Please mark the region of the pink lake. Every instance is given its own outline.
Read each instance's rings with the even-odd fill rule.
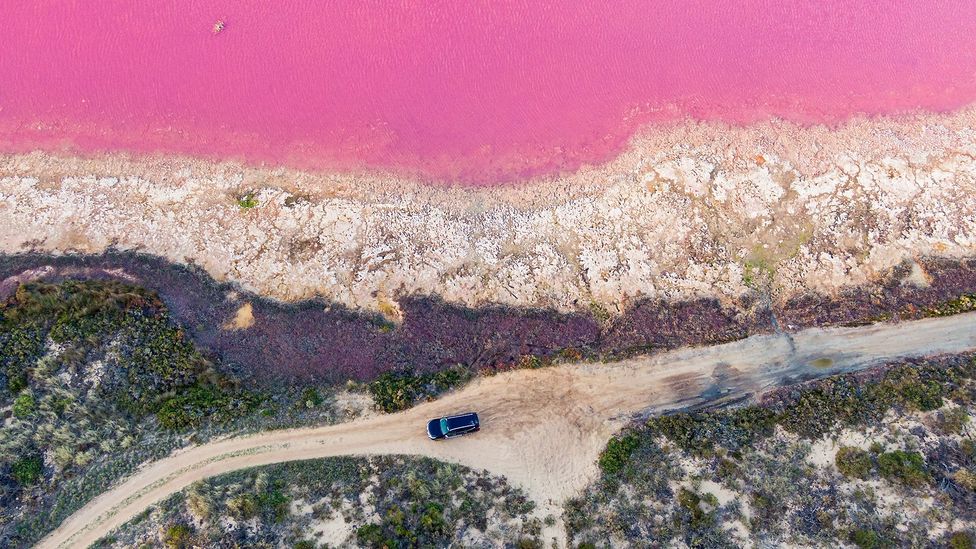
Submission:
[[[811,1],[764,1],[633,0],[553,2],[539,0],[294,2],[113,0],[90,2],[0,0],[0,150],[15,152],[34,150],[165,152],[319,169],[377,168],[442,180],[487,183],[560,172],[611,158],[641,124],[687,117],[743,123],[773,115],[803,122],[837,122],[855,113],[880,114],[919,109],[947,111],[976,101],[976,4],[973,0]],[[217,20],[225,22],[222,32],[212,32]]]

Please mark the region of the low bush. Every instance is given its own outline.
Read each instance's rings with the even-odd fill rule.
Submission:
[[[303,390],[300,401],[307,407],[311,408],[319,406],[323,403],[323,398],[317,389],[313,387],[308,387]]]
[[[976,364],[971,358],[959,361],[947,367],[939,364],[925,363],[894,366],[885,370],[879,380],[865,381],[852,374],[823,380],[814,383],[812,387],[799,387],[786,392],[779,402],[771,405],[778,413],[777,422],[790,431],[815,440],[839,426],[852,426],[879,422],[893,405],[923,411],[934,410],[942,406],[944,398],[960,387],[961,381],[972,378],[976,372]]]
[[[138,466],[141,461],[167,453],[183,441],[167,431],[213,428],[250,412],[260,398],[235,388],[237,381],[202,354],[171,319],[161,300],[152,292],[115,281],[66,281],[55,284],[38,282],[23,284],[0,306],[0,380],[0,407],[9,407],[15,419],[0,430],[0,460],[13,482],[0,488],[0,546],[29,546],[89,498]],[[50,467],[42,467],[41,455],[50,456]],[[25,448],[34,453],[24,458]]]
[[[191,539],[193,532],[188,525],[180,523],[181,524],[173,524],[167,527],[163,533],[163,542],[167,548],[174,549],[183,549],[191,546]]]
[[[954,472],[952,476],[953,481],[957,483],[960,486],[970,491],[976,492],[976,472],[961,468]]]
[[[472,373],[468,369],[461,366],[456,367],[432,373],[416,373],[412,370],[406,370],[383,373],[369,384],[369,391],[373,398],[375,405],[384,412],[391,413],[407,409],[420,400],[431,399],[442,393],[465,383],[471,379]]]
[[[719,412],[702,412],[682,413],[651,418],[646,424],[652,433],[663,435],[678,445],[682,449],[695,455],[710,455],[717,444],[732,451],[751,445],[757,438],[762,438],[772,434],[777,418],[773,412],[765,408],[754,406]]]
[[[858,448],[844,446],[839,449],[835,457],[835,464],[838,470],[845,476],[850,478],[865,479],[869,477],[874,464],[871,454]]]
[[[243,210],[247,210],[256,207],[259,203],[254,193],[246,193],[237,199],[237,206]]]
[[[948,316],[976,310],[976,294],[964,294],[955,298],[929,308],[925,310],[925,316],[935,317],[944,316]]]
[[[881,535],[872,530],[866,529],[858,529],[852,532],[850,539],[856,546],[862,549],[879,549],[888,545]]]
[[[684,510],[692,528],[699,529],[710,524],[715,522],[714,510],[718,507],[718,499],[712,494],[705,494],[703,495],[685,488],[681,488],[678,495],[678,506]]]
[[[38,481],[42,476],[43,472],[43,462],[41,456],[37,455],[30,455],[16,461],[12,466],[11,474],[21,485],[26,486],[31,485]]]
[[[234,418],[252,413],[262,399],[257,395],[242,391],[231,393],[208,386],[198,384],[193,386],[179,389],[176,395],[164,401],[156,413],[157,418],[162,426],[169,429],[182,430],[198,427],[205,422],[224,423]]]
[[[516,549],[544,549],[545,545],[539,539],[535,538],[520,538],[515,544]]]
[[[605,475],[612,475],[618,473],[628,462],[632,453],[641,445],[641,438],[636,434],[630,433],[622,436],[611,438],[606,447],[601,454],[598,461],[599,467]]]
[[[897,450],[895,451],[882,453],[877,458],[879,474],[884,478],[911,487],[921,487],[930,480],[930,476],[926,469],[924,458],[920,453]]]
[[[382,528],[377,524],[365,524],[357,529],[356,533],[357,541],[365,547],[386,548],[396,547],[395,541],[385,538]]]
[[[961,433],[970,419],[969,415],[965,408],[957,407],[939,412],[936,423],[939,430],[948,435],[956,435]]]
[[[976,549],[976,539],[970,532],[960,531],[950,535],[947,544],[950,549]]]
[[[18,418],[24,418],[33,413],[36,409],[36,402],[33,396],[30,392],[25,390],[20,393],[14,401],[12,409],[13,415]]]

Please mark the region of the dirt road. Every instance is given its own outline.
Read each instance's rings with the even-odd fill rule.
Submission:
[[[827,330],[811,329],[791,335],[759,336],[705,348],[690,348],[609,364],[577,364],[534,370],[521,370],[479,379],[459,391],[401,413],[376,417],[333,426],[280,431],[230,439],[186,449],[149,465],[76,512],[40,543],[40,547],[82,547],[90,544],[156,502],[198,480],[237,469],[276,462],[350,454],[417,454],[454,462],[507,477],[544,508],[557,512],[561,503],[581,489],[597,475],[595,460],[609,437],[633,415],[689,406],[720,398],[732,398],[801,379],[863,368],[893,359],[961,352],[976,348],[976,313],[897,324]],[[423,433],[426,418],[471,409],[481,413],[483,430],[476,435],[445,442],[430,442]]]

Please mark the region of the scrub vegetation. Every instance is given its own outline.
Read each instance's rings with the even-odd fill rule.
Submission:
[[[185,445],[232,433],[333,422],[340,420],[339,384],[368,393],[379,410],[393,413],[457,387],[474,377],[512,368],[537,368],[560,362],[610,358],[693,343],[727,341],[765,330],[763,314],[741,318],[711,300],[681,304],[641,302],[607,327],[566,314],[556,323],[545,313],[491,309],[475,312],[428,299],[403,300],[404,321],[383,329],[349,313],[307,304],[293,308],[254,299],[255,326],[241,330],[221,328],[241,305],[228,288],[199,283],[196,294],[171,291],[200,273],[160,267],[170,310],[155,291],[112,280],[22,283],[0,306],[0,528],[0,546],[28,547],[86,502],[140,465]],[[679,413],[643,421],[612,439],[599,459],[601,479],[567,507],[567,525],[573,544],[640,544],[649,539],[699,546],[798,543],[885,546],[896,544],[962,545],[973,534],[976,476],[973,437],[973,364],[967,358],[896,365],[880,372],[835,377],[778,392],[756,405],[721,411]],[[450,500],[428,509],[429,492],[411,489],[397,494],[398,505],[370,514],[349,499],[341,511],[367,517],[345,519],[349,544],[389,547],[468,542],[480,535],[531,548],[538,537],[538,519],[513,518],[491,535]],[[185,546],[229,538],[251,546],[288,533],[279,527],[295,518],[305,472],[285,468],[275,482],[280,496],[230,490],[212,502],[217,514],[250,526],[234,531],[223,518],[206,526],[196,515],[155,522],[146,542]],[[898,315],[902,318],[960,313],[973,309],[969,293],[948,299]],[[373,479],[386,464],[403,474],[420,462],[371,460],[355,466],[372,470],[368,494],[380,489]],[[312,359],[323,361],[303,377],[258,378],[261,365],[304,370]],[[317,538],[291,538],[298,546],[324,542],[338,523],[331,516]],[[476,537],[444,540],[438,517]],[[320,471],[323,481],[342,483],[349,479]],[[297,332],[310,334],[302,338],[276,337]],[[274,526],[254,530],[255,521]]]
[[[646,546],[649,539],[662,546],[721,547],[797,545],[879,547],[902,546],[934,546],[967,547],[976,537],[976,435],[970,418],[976,411],[976,359],[969,356],[894,365],[883,369],[830,378],[774,392],[759,403],[735,409],[682,413],[652,418],[632,426],[611,440],[599,460],[601,478],[565,507],[570,539],[579,547]]]
[[[473,377],[473,372],[463,367],[459,366],[454,368],[438,372],[418,374],[411,370],[383,373],[375,380],[369,384],[369,391],[376,406],[385,412],[391,413],[409,408],[417,402],[423,400],[429,400],[446,391],[464,384]]]
[[[320,397],[310,405],[306,392],[315,388],[284,388],[276,393],[245,390],[234,372],[203,355],[168,316],[166,308],[153,292],[112,281],[68,281],[58,284],[33,283],[21,285],[0,308],[0,410],[4,423],[0,438],[0,546],[28,546],[81,505],[146,460],[162,457],[177,447],[221,433],[335,420],[334,410]]]
[[[243,210],[248,210],[254,208],[259,204],[256,198],[254,193],[249,192],[242,195],[237,199],[237,206]]]
[[[343,547],[397,548],[402,547],[491,546],[518,544],[522,547],[540,547],[541,520],[531,516],[534,506],[521,491],[509,486],[504,479],[462,467],[425,458],[388,456],[368,458],[339,457],[284,463],[238,471],[198,482],[154,507],[96,544],[100,547],[293,547],[298,548]]]
[[[926,316],[948,316],[972,311],[976,309],[976,294],[964,294],[929,308],[925,310]]]

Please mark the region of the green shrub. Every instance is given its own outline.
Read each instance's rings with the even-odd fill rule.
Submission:
[[[41,355],[45,346],[46,333],[35,319],[22,319],[15,300],[12,305],[0,305],[0,365],[6,378],[7,390],[15,394],[28,387],[28,369]]]
[[[823,385],[803,392],[779,414],[778,422],[787,430],[809,439],[817,439],[832,431],[839,424],[852,424],[862,417],[865,411],[865,399],[857,389],[846,387],[844,381],[827,380]]]
[[[976,442],[970,439],[964,439],[959,442],[959,446],[960,450],[963,454],[971,459],[976,460]]]
[[[256,207],[259,203],[256,198],[254,193],[246,193],[237,199],[237,203],[239,207],[243,210],[247,210]]]
[[[629,460],[633,452],[640,446],[641,442],[640,438],[637,434],[629,433],[627,435],[611,438],[606,447],[600,455],[598,463],[600,468],[605,475],[612,475],[620,472]]]
[[[260,494],[257,499],[261,512],[270,516],[274,522],[281,522],[289,514],[289,508],[290,498],[284,494],[281,490],[275,489],[276,490],[266,491]]]
[[[760,531],[765,531],[773,527],[774,523],[780,518],[784,510],[782,502],[771,493],[763,491],[755,491],[750,494],[750,505],[752,510],[752,514],[750,518],[750,525],[753,530]]]
[[[385,372],[369,384],[369,390],[376,406],[385,412],[390,413],[403,410],[412,406],[418,395],[421,383],[420,378],[407,372]]]
[[[819,482],[831,480],[825,471],[808,463],[808,442],[768,439],[778,425],[810,442],[848,427],[862,433],[865,425],[891,424],[885,417],[893,407],[923,410],[941,407],[944,399],[975,386],[976,362],[969,356],[922,362],[913,362],[858,374],[836,376],[766,394],[760,404],[701,412],[681,412],[654,418],[611,439],[600,457],[601,479],[584,494],[566,505],[566,527],[575,541],[620,538],[627,540],[679,540],[690,547],[718,540],[696,507],[702,497],[689,490],[673,494],[674,481],[709,477],[749,498],[716,513],[734,513],[736,504],[749,504],[752,540],[782,540],[798,532],[827,544],[843,523],[862,526],[861,531],[842,530],[841,535],[863,547],[887,547],[917,534],[884,530],[889,524],[877,511],[877,496],[869,489],[844,493],[828,491]],[[917,488],[928,487],[951,506],[958,517],[968,517],[973,495],[963,490],[968,483],[972,463],[976,463],[976,442],[943,440],[929,459],[941,468],[929,472],[925,457],[917,451],[886,451],[881,443],[872,444],[871,451],[841,446],[833,462],[844,477],[864,479],[882,477],[896,484]],[[658,471],[686,453],[697,458],[694,474],[679,469],[669,477]],[[955,431],[966,421],[960,413],[948,410],[940,420],[944,430]],[[670,501],[675,505],[674,520],[661,520],[661,504]],[[660,457],[648,458],[651,448],[664,448]],[[678,452],[658,440],[662,437],[684,452]]]
[[[885,546],[886,544],[882,537],[872,530],[866,529],[856,529],[851,535],[850,539],[856,546],[862,549],[876,549]]]
[[[732,485],[742,472],[741,468],[734,460],[723,457],[719,459],[716,471],[716,475],[719,480],[731,485]]]
[[[166,429],[181,430],[198,427],[206,421],[221,423],[248,413],[262,402],[259,396],[248,393],[229,393],[213,387],[198,385],[177,389],[178,394],[164,401],[156,415],[161,425]]]
[[[973,472],[966,469],[960,468],[951,477],[958,485],[968,490],[976,492],[976,473]]]
[[[428,396],[432,397],[449,390],[460,386],[470,381],[473,375],[469,369],[460,365],[425,376],[427,385]]]
[[[301,401],[306,407],[311,408],[319,406],[323,403],[323,398],[315,387],[308,387],[302,391]]]
[[[944,434],[951,435],[960,434],[970,419],[966,409],[961,407],[951,408],[940,412],[937,419],[937,426]]]
[[[873,466],[873,461],[871,455],[867,452],[858,448],[844,446],[839,449],[835,457],[835,464],[839,471],[845,476],[850,478],[867,479]]]
[[[18,371],[14,372],[9,372],[6,380],[7,386],[7,390],[11,393],[15,394],[27,388],[28,384],[28,380],[26,372],[22,371]]]
[[[41,456],[37,455],[32,455],[21,458],[13,464],[11,474],[22,486],[32,485],[42,477],[43,469],[43,462]]]
[[[369,384],[369,391],[373,398],[375,405],[384,412],[391,413],[409,408],[416,402],[425,398],[429,399],[448,390],[461,385],[471,379],[472,375],[469,370],[461,366],[452,368],[433,373],[417,374],[412,370],[407,370],[383,373]]]
[[[648,420],[647,425],[654,433],[662,435],[674,442],[682,449],[696,456],[709,456],[717,445],[733,451],[750,445],[756,440],[771,435],[776,423],[776,414],[769,409],[757,406],[749,406],[732,410],[713,412],[682,413],[662,416]]]
[[[385,547],[388,548],[398,547],[395,543],[384,536],[382,528],[376,524],[367,524],[358,528],[356,534],[358,542],[365,546],[375,548]]]
[[[25,391],[20,393],[13,403],[13,416],[20,418],[24,418],[33,413],[36,409],[36,403],[32,393]]]
[[[534,355],[524,355],[519,360],[516,367],[523,369],[538,369],[544,367],[546,364],[541,356]]]
[[[948,545],[951,549],[976,549],[976,539],[974,539],[973,535],[964,531],[954,532],[949,538]]]
[[[0,307],[0,363],[5,371],[8,388],[23,388],[27,386],[26,373],[40,357],[49,338],[64,347],[57,361],[63,364],[81,363],[89,354],[101,352],[112,340],[117,351],[116,364],[102,388],[123,410],[137,417],[156,411],[161,397],[174,388],[191,384],[201,376],[212,376],[211,366],[184,336],[182,330],[170,322],[164,306],[155,294],[146,290],[112,281],[66,281],[58,284],[32,283],[19,285],[14,297]]]
[[[943,404],[943,390],[939,383],[935,381],[931,381],[925,382],[912,380],[905,382],[898,387],[901,396],[904,403],[910,407],[922,411],[931,411],[940,408]]]
[[[929,308],[924,312],[925,316],[948,316],[976,310],[976,294],[963,294],[958,297]]]
[[[182,549],[191,546],[191,541],[192,531],[188,525],[180,523],[176,523],[167,527],[164,532],[163,541],[166,547],[173,549]]]
[[[544,547],[543,543],[539,540],[535,538],[520,538],[516,543],[516,549],[543,549]]]
[[[258,396],[235,388],[234,378],[217,370],[170,317],[160,298],[151,291],[112,281],[66,281],[54,284],[41,282],[21,284],[13,295],[0,303],[0,397],[18,420],[4,426],[1,444],[8,454],[5,472],[10,484],[38,486],[30,491],[16,492],[0,516],[0,545],[31,546],[54,526],[120,476],[129,473],[141,460],[155,459],[182,442],[181,438],[161,432],[163,428],[185,428],[246,415]],[[40,457],[17,461],[22,456],[9,449],[24,445],[29,440],[31,453],[52,455],[55,468],[43,472]],[[86,383],[96,361],[101,361],[98,384]],[[150,420],[158,412],[159,423]],[[287,394],[297,398],[299,390]]]
[[[919,487],[925,484],[930,478],[925,466],[924,458],[920,453],[897,450],[890,452],[886,452],[878,456],[878,471],[883,478],[913,487]]]
[[[952,393],[959,385],[959,379],[973,376],[972,364],[955,366],[946,368],[935,365],[922,364],[897,366],[887,370],[880,381],[862,382],[851,376],[822,380],[814,387],[799,390],[794,398],[780,405],[777,422],[788,430],[810,439],[817,439],[832,431],[838,424],[852,426],[880,420],[892,406],[899,405],[923,411],[935,410],[942,406],[944,397]]]
[[[712,494],[706,494],[702,495],[682,487],[679,492],[678,497],[678,504],[687,513],[690,518],[690,524],[692,528],[698,529],[714,522],[714,510],[718,505],[718,499]]]
[[[258,500],[253,494],[242,494],[228,500],[226,504],[229,512],[235,518],[245,520],[252,518],[258,515],[260,508]]]
[[[426,531],[435,535],[442,535],[447,533],[447,523],[443,516],[444,507],[437,503],[429,503],[420,519],[420,525]]]

